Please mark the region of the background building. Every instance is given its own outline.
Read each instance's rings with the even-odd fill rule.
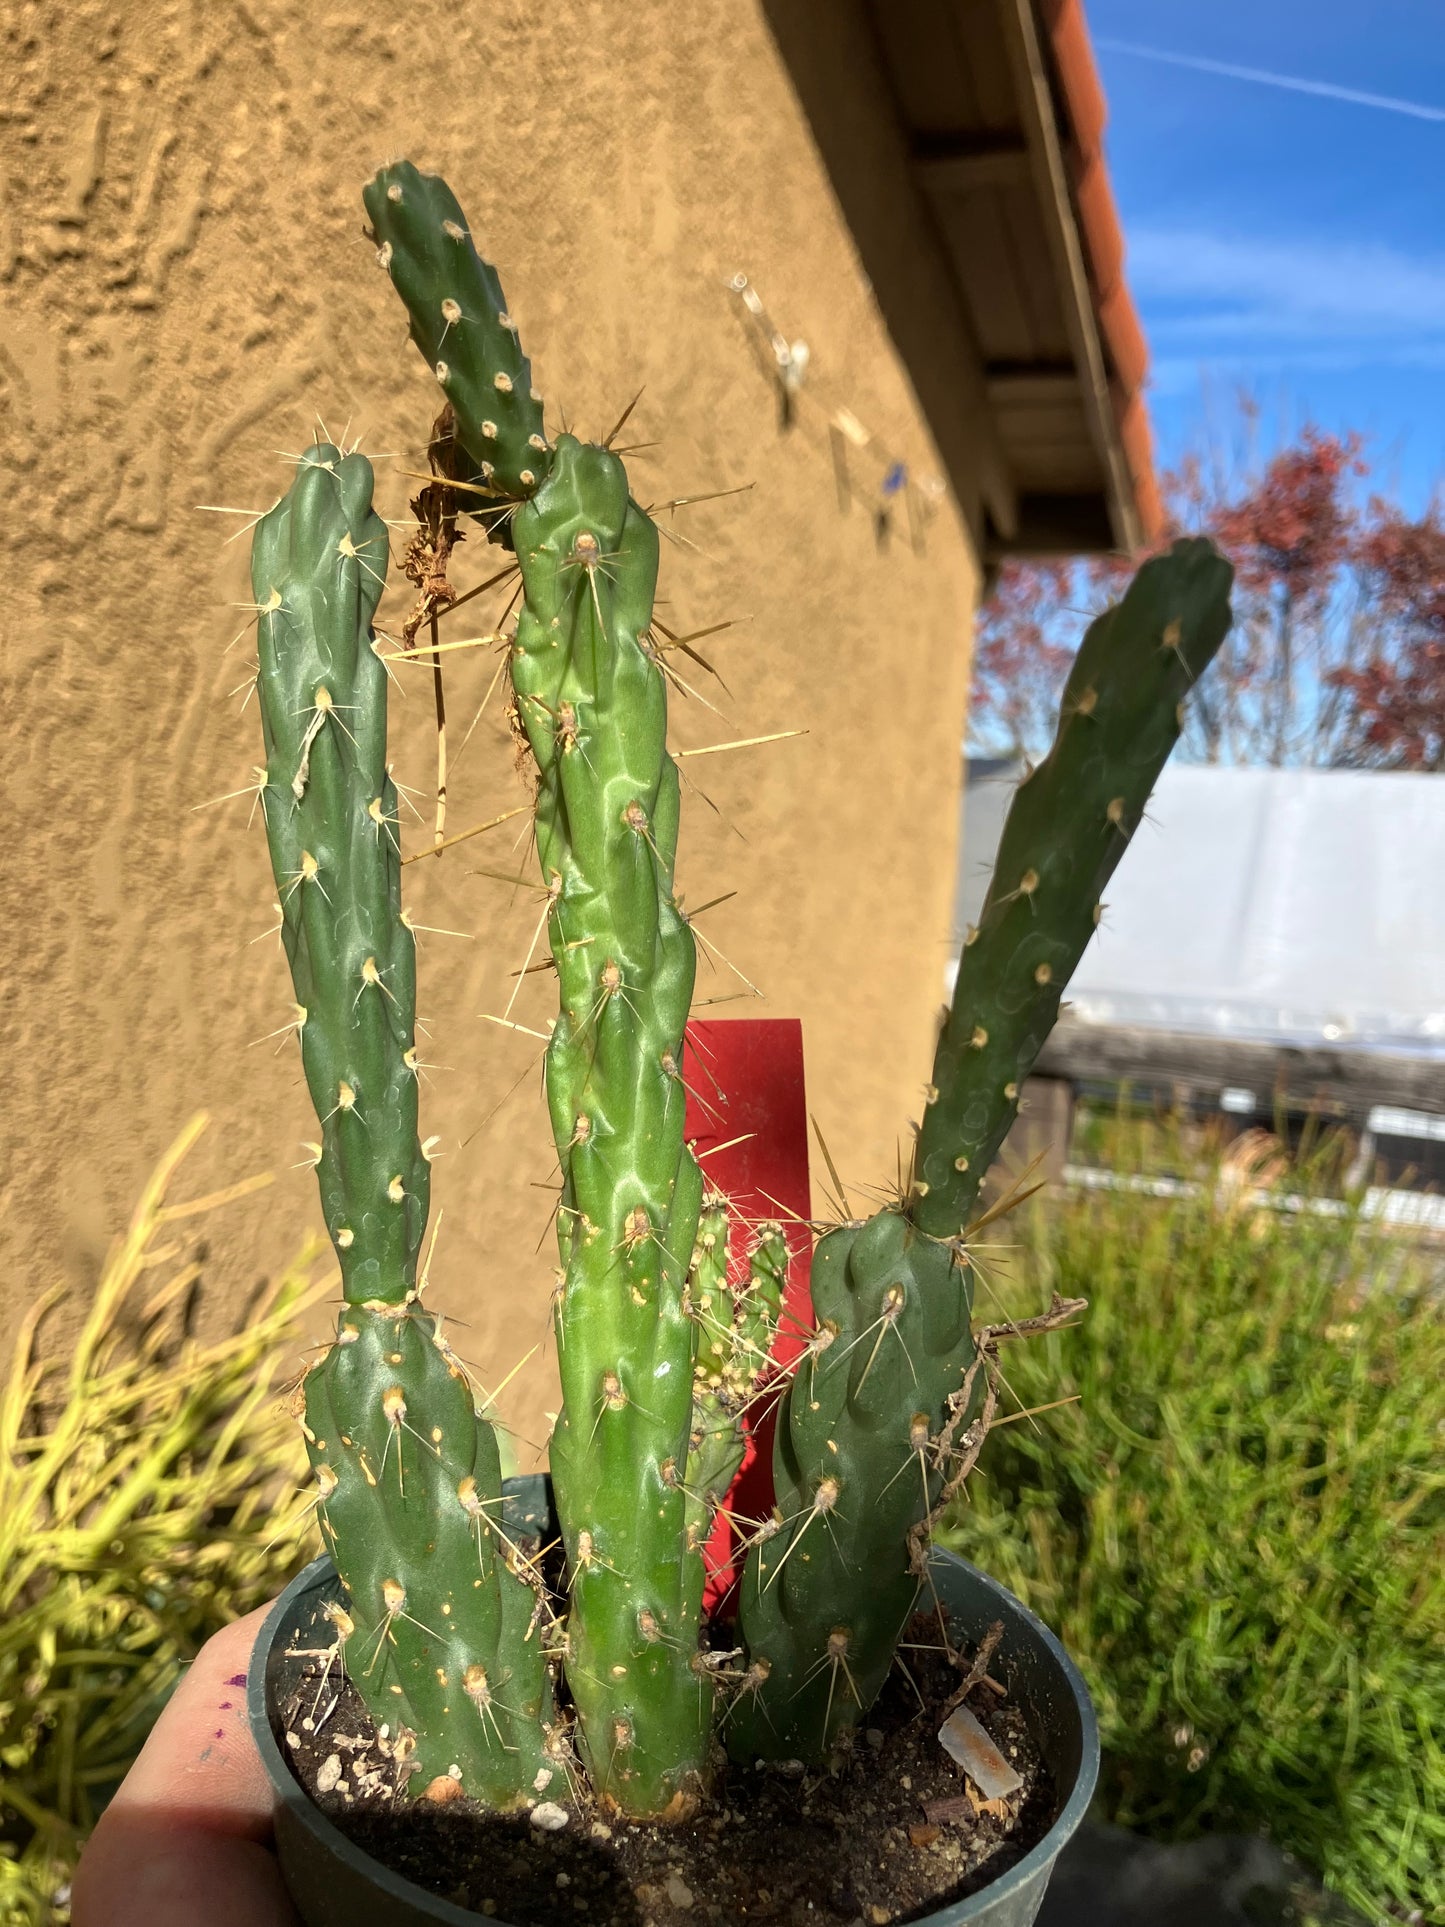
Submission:
[[[1105,920],[1071,981],[1066,1006],[1040,1057],[1012,1148],[1014,1160],[1047,1145],[1055,1173],[1067,1154],[1073,1093],[1103,1095],[1127,1086],[1140,1101],[1175,1103],[1249,1127],[1325,1119],[1350,1126],[1359,1141],[1356,1175],[1437,1187],[1445,1171],[1445,913],[1433,880],[1445,865],[1445,787],[1434,774],[1340,769],[1192,766],[1175,762],[1164,770],[1139,833],[1109,887]],[[975,758],[966,767],[955,926],[960,933],[979,917],[1020,764]],[[1444,1223],[1436,1202],[1397,1208],[1401,1215]]]

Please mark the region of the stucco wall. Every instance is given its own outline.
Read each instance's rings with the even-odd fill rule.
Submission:
[[[636,485],[655,499],[752,483],[752,491],[677,518],[698,548],[665,548],[661,612],[674,629],[748,618],[709,646],[729,686],[674,714],[682,745],[802,728],[804,739],[687,765],[717,810],[688,794],[679,878],[692,903],[739,891],[704,920],[709,936],[767,995],[709,1013],[803,1015],[812,1103],[848,1178],[883,1179],[924,1078],[947,945],[973,565],[959,519],[945,506],[920,558],[905,540],[878,548],[866,512],[841,513],[818,416],[785,435],[725,277],[745,269],[833,392],[924,470],[936,465],[754,0],[573,5],[549,14],[505,0],[442,12],[281,7],[275,0],[17,6],[6,54],[0,358],[7,567],[3,623],[4,1182],[0,1308],[6,1319],[53,1277],[85,1282],[156,1156],[197,1105],[216,1118],[188,1176],[196,1190],[270,1165],[279,1183],[211,1227],[210,1291],[229,1300],[284,1258],[318,1217],[311,1173],[292,1166],[311,1124],[293,1045],[248,1047],[290,1014],[279,945],[247,942],[274,920],[263,838],[242,801],[194,807],[249,780],[259,726],[234,690],[249,675],[244,620],[246,541],[199,503],[265,507],[319,414],[379,454],[382,512],[399,518],[437,396],[361,233],[360,181],[399,150],[447,173],[502,274],[553,421],[603,434],[638,387]],[[504,1005],[536,918],[532,901],[473,871],[525,862],[505,830],[405,872],[416,921],[472,934],[423,938],[421,1008],[432,1029],[424,1120],[445,1142],[433,1194],[444,1212],[431,1286],[492,1382],[544,1337],[552,1251],[543,1236],[552,1166],[533,1042],[479,1021]],[[497,705],[452,773],[452,825],[461,828],[521,799]],[[426,791],[434,768],[429,687],[420,671],[393,723],[400,775]],[[541,1440],[552,1369],[539,1349],[506,1398],[524,1438]],[[464,725],[492,669],[479,653],[451,658],[450,711]],[[539,1024],[553,985],[537,978],[515,1014]],[[479,581],[491,553],[471,542],[454,573]],[[702,998],[741,987],[703,967]]]

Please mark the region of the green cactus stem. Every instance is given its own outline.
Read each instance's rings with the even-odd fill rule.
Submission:
[[[458,438],[476,466],[477,481],[503,498],[528,496],[551,467],[551,451],[544,435],[542,407],[495,271],[478,253],[462,210],[444,180],[403,161],[379,170],[362,193],[378,246],[378,256],[409,312],[411,337],[432,370],[455,415]]]
[[[940,1036],[917,1148],[911,1218],[921,1231],[938,1238],[958,1237],[972,1214],[983,1178],[1017,1114],[1018,1094],[1057,1018],[1061,996],[1103,913],[1103,891],[1142,819],[1148,799],[1181,731],[1183,702],[1221,645],[1230,625],[1231,566],[1207,539],[1190,537],[1141,566],[1122,600],[1090,625],[1065,686],[1056,738],[1048,756],[1021,782],[1007,816],[985,905],[963,947],[952,1004]]]
[[[372,468],[364,458],[323,443],[305,451],[288,494],[257,525],[251,554],[267,779],[261,796],[293,983],[304,1070],[320,1123],[317,1170],[326,1225],[340,1262],[344,1300],[336,1343],[306,1375],[304,1424],[318,1491],[318,1514],[348,1596],[336,1619],[350,1676],[420,1790],[448,1780],[495,1806],[527,1800],[558,1771],[560,1741],[549,1737],[550,1684],[531,1569],[503,1532],[497,1443],[452,1352],[417,1296],[417,1264],[429,1203],[429,1164],[418,1136],[414,939],[401,906],[396,790],[386,763],[386,673],[371,628],[389,557],[386,528],[372,506]]]
[[[1101,894],[1141,819],[1146,802],[1180,732],[1182,703],[1228,633],[1231,568],[1207,540],[1183,540],[1141,568],[1122,600],[1091,624],[1067,682],[1053,749],[1021,786],[1009,812],[981,922],[965,941],[953,999],[938,1045],[907,1198],[865,1223],[844,1225],[819,1241],[811,1275],[817,1329],[786,1393],[773,1460],[781,1528],[751,1550],[739,1608],[750,1660],[749,1689],[734,1706],[727,1736],[734,1756],[823,1758],[840,1729],[857,1726],[881,1686],[920,1582],[908,1535],[927,1515],[946,1473],[934,1449],[975,1356],[966,1234],[983,1178],[1017,1112],[1018,1094],[1055,1020],[1061,995],[1101,915]]]
[[[564,1772],[565,1743],[553,1716],[546,1647],[551,1618],[539,1574],[503,1524],[499,1455],[494,1429],[478,1411],[469,1382],[434,1318],[414,1302],[403,1307],[357,1306],[342,1312],[336,1343],[306,1380],[306,1437],[320,1495],[322,1528],[347,1591],[345,1665],[375,1720],[401,1736],[417,1792],[449,1779],[487,1805],[504,1808],[531,1801]]]
[[[699,1329],[694,1366],[693,1414],[684,1479],[688,1497],[687,1530],[690,1549],[701,1553],[716,1512],[742,1456],[741,1428],[723,1410],[717,1396],[729,1366],[732,1347],[732,1311],[729,1291],[730,1221],[727,1199],[721,1193],[705,1191],[686,1289],[686,1304]],[[738,1458],[732,1459],[735,1432]]]
[[[694,940],[673,896],[672,870],[679,815],[678,773],[666,751],[666,686],[649,638],[658,556],[657,528],[630,497],[623,462],[609,450],[563,434],[551,448],[495,272],[476,254],[464,214],[443,182],[404,163],[381,170],[364,194],[383,259],[410,313],[412,334],[452,405],[458,438],[498,495],[520,498],[505,527],[521,571],[523,598],[510,662],[516,710],[537,764],[536,831],[562,1006],[546,1055],[547,1094],[562,1173],[558,1228],[563,1276],[557,1319],[563,1406],[552,1441],[551,1471],[570,1564],[566,1664],[593,1786],[602,1799],[632,1814],[685,1814],[700,1788],[713,1694],[698,1653],[701,1554],[688,1550],[685,1485],[696,1329],[683,1297],[701,1200],[701,1174],[684,1140],[683,1036],[695,972]]]
[[[731,1710],[727,1738],[735,1758],[822,1758],[840,1728],[858,1724],[882,1685],[918,1584],[908,1565],[907,1533],[925,1511],[924,1483],[937,1484],[927,1447],[946,1419],[946,1399],[972,1359],[970,1278],[965,1261],[950,1246],[918,1234],[900,1212],[884,1211],[862,1225],[845,1225],[823,1237],[813,1255],[811,1288],[817,1325],[783,1396],[774,1446],[775,1519],[749,1552],[740,1591],[740,1619],[749,1659],[748,1688]]]
[[[691,1421],[695,1328],[683,1295],[701,1204],[701,1173],[684,1139],[683,1040],[695,973],[694,939],[674,899],[672,875],[679,816],[678,770],[666,751],[667,698],[649,637],[658,553],[657,529],[630,498],[622,462],[607,449],[559,436],[549,477],[517,511],[512,530],[524,591],[510,666],[516,706],[537,764],[536,845],[550,904],[549,940],[559,979],[560,1010],[546,1054],[546,1090],[563,1180],[557,1227],[564,1277],[556,1318],[564,1405],[551,1443],[552,1476],[571,1569],[567,1667],[595,1792],[629,1813],[680,1816],[692,1807],[701,1779],[713,1695],[698,1658],[697,1555],[687,1553],[684,1472]]]
[[[693,1420],[685,1479],[689,1501],[688,1530],[690,1547],[700,1552],[743,1459],[746,1446],[745,1419],[768,1365],[780,1318],[788,1264],[786,1236],[779,1224],[760,1226],[747,1259],[747,1278],[735,1282],[731,1275],[728,1204],[726,1198],[715,1192],[705,1198],[688,1286],[688,1300],[700,1331],[694,1370]]]

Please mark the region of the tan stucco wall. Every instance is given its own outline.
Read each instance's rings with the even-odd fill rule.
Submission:
[[[311,1173],[292,1167],[311,1125],[293,1046],[247,1048],[289,1015],[289,987],[276,943],[246,944],[273,919],[265,848],[243,802],[192,808],[245,782],[256,756],[257,716],[229,693],[248,673],[245,641],[226,653],[246,591],[246,542],[196,504],[267,505],[317,413],[402,459],[379,465],[382,512],[398,518],[437,397],[362,235],[359,184],[377,161],[401,150],[448,174],[501,273],[554,420],[600,434],[645,383],[629,437],[660,443],[634,467],[644,497],[756,484],[679,522],[701,550],[665,548],[662,614],[675,629],[751,617],[712,646],[731,691],[674,717],[683,745],[801,727],[806,739],[689,766],[720,812],[688,799],[679,874],[693,903],[736,889],[706,930],[768,996],[717,1011],[805,1017],[811,1102],[849,1178],[882,1180],[924,1079],[949,925],[973,565],[960,522],[945,506],[920,557],[902,540],[879,552],[866,513],[841,514],[818,419],[785,436],[725,278],[745,269],[835,394],[924,471],[937,467],[755,1],[607,0],[543,13],[506,0],[434,15],[269,0],[21,6],[7,56],[0,322],[7,575],[3,623],[4,1181],[0,1317],[59,1275],[84,1283],[158,1153],[197,1105],[216,1119],[188,1175],[193,1190],[274,1165],[279,1184],[212,1225],[211,1289],[231,1298],[279,1263],[318,1217]],[[475,934],[423,939],[421,1002],[439,1069],[424,1094],[425,1127],[445,1140],[434,1193],[444,1213],[431,1286],[493,1381],[543,1335],[552,1251],[543,1234],[552,1164],[532,1043],[478,1021],[503,1007],[537,912],[471,869],[523,862],[505,831],[405,872],[417,921]],[[452,777],[454,827],[521,800],[496,706]],[[393,724],[400,775],[425,790],[434,768],[428,684],[419,677]],[[533,1440],[554,1397],[541,1352],[514,1381],[507,1405]],[[450,709],[464,723],[492,668],[481,656],[452,658]],[[478,540],[461,557],[458,582],[479,581],[490,555]],[[517,1014],[545,1018],[551,980],[536,979]],[[703,968],[701,997],[738,987]]]

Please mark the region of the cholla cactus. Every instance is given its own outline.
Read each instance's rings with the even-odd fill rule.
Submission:
[[[372,470],[365,458],[323,443],[305,451],[288,494],[257,526],[252,560],[266,772],[262,798],[307,1081],[320,1123],[317,1167],[326,1226],[340,1262],[345,1300],[335,1344],[305,1379],[305,1431],[318,1489],[320,1520],[349,1597],[337,1620],[349,1672],[378,1722],[410,1735],[416,1785],[450,1777],[497,1806],[516,1804],[545,1772],[551,1682],[534,1624],[540,1603],[534,1574],[502,1529],[498,1444],[416,1283],[429,1195],[427,1154],[418,1137],[414,937],[401,907],[396,792],[386,764],[386,675],[370,625],[385,578],[387,530],[372,508]]]
[[[742,1591],[741,1622],[751,1655],[768,1661],[768,1675],[732,1724],[729,1742],[742,1758],[812,1752],[866,1711],[883,1680],[921,1578],[908,1538],[928,1512],[948,1470],[932,1443],[942,1437],[973,1362],[971,1277],[966,1234],[984,1176],[1017,1113],[1019,1091],[1055,1021],[1062,993],[1101,917],[1101,893],[1141,820],[1145,804],[1181,729],[1181,704],[1229,630],[1230,566],[1205,539],[1185,540],[1143,566],[1122,601],[1091,625],[1069,676],[1053,748],[1021,786],[1009,810],[980,924],[965,939],[952,1004],[942,1025],[907,1197],[865,1223],[843,1226],[819,1241],[812,1269],[816,1351],[787,1392],[774,1461],[776,1491],[788,1529],[753,1549]]]
[[[550,1454],[568,1573],[558,1628],[538,1573],[503,1531],[496,1442],[416,1285],[428,1176],[417,1134],[413,941],[400,905],[395,792],[385,765],[385,677],[370,627],[387,560],[366,462],[325,445],[307,452],[289,495],[259,525],[253,557],[268,768],[265,801],[308,1082],[322,1123],[318,1178],[346,1292],[337,1344],[307,1378],[306,1422],[324,1529],[348,1596],[338,1613],[348,1669],[377,1718],[402,1731],[424,1789],[444,1775],[498,1806],[545,1788],[567,1750],[551,1667],[576,1712],[575,1745],[598,1798],[634,1816],[683,1818],[705,1786],[720,1678],[702,1646],[703,1549],[744,1450],[745,1412],[764,1386],[783,1398],[774,1465],[778,1510],[753,1547],[742,1585],[743,1692],[725,1711],[734,1752],[820,1759],[877,1694],[918,1585],[918,1534],[947,1476],[941,1440],[968,1415],[975,1370],[967,1231],[979,1186],[1096,919],[1099,898],[1178,732],[1178,707],[1227,631],[1229,568],[1206,543],[1183,543],[1143,569],[1124,601],[1091,628],[1070,681],[1057,743],[1015,801],[979,931],[970,935],[940,1043],[908,1195],[866,1223],[842,1225],[819,1242],[812,1270],[815,1327],[789,1383],[770,1366],[788,1257],[780,1226],[761,1227],[747,1250],[722,1198],[708,1197],[684,1131],[684,1048],[696,953],[673,887],[680,786],[666,747],[666,686],[652,627],[658,536],[611,448],[544,433],[540,402],[497,281],[446,184],[403,163],[383,169],[364,190],[380,253],[447,401],[462,468],[448,482],[515,554],[523,598],[509,656],[515,709],[535,764],[535,833],[560,1004],[546,1053],[546,1092],[561,1171],[557,1337],[564,1399]]]
[[[735,1263],[730,1246],[731,1224],[727,1199],[717,1194],[705,1199],[689,1284],[689,1310],[700,1328],[694,1370],[693,1423],[687,1461],[686,1484],[690,1506],[689,1550],[695,1550],[708,1535],[745,1454],[744,1419],[767,1372],[780,1321],[789,1257],[786,1235],[780,1223],[758,1226],[746,1258],[746,1277],[733,1278]]]

